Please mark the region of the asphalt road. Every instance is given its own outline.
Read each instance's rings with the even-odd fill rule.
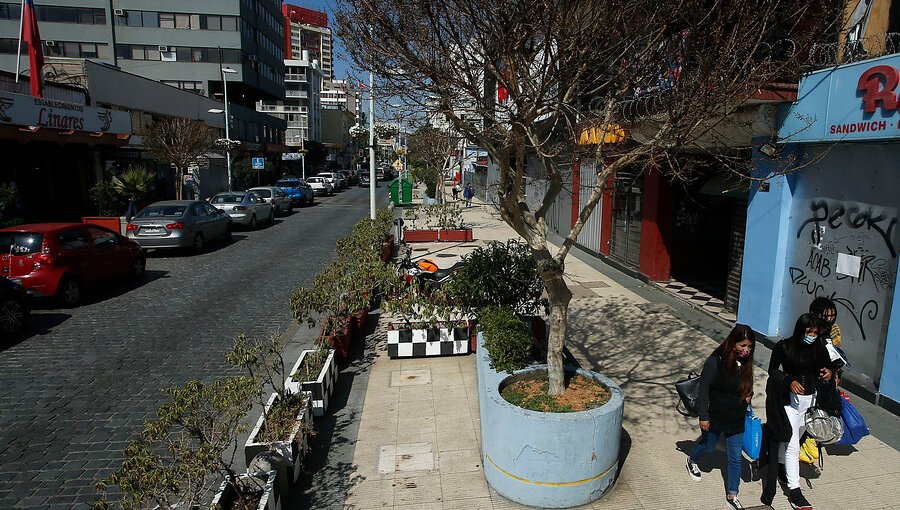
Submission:
[[[150,252],[146,279],[139,284],[119,283],[91,294],[83,305],[73,309],[36,309],[26,333],[0,346],[0,508],[84,508],[96,499],[94,482],[118,468],[126,445],[164,400],[160,389],[196,378],[209,379],[230,371],[223,358],[236,334],[260,335],[291,328],[288,306],[289,295],[298,286],[308,282],[333,254],[335,239],[347,234],[358,220],[368,214],[368,189],[352,188],[332,197],[321,197],[315,206],[296,209],[293,215],[252,232],[236,231],[232,243],[210,243],[205,254],[195,255]],[[383,182],[378,194],[380,206],[386,206],[386,187]]]

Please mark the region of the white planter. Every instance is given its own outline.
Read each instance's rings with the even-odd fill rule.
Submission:
[[[387,352],[390,359],[402,358],[465,355],[470,353],[470,330],[468,325],[448,327],[423,327],[419,324],[390,324],[387,333]]]
[[[282,510],[282,499],[273,486],[278,474],[274,471],[269,471],[262,478],[254,477],[249,474],[243,474],[238,476],[237,484],[242,484],[259,483],[263,485],[264,491],[257,510]],[[212,501],[211,507],[223,510],[230,510],[237,497],[234,486],[224,480]]]
[[[335,350],[330,349],[325,363],[315,380],[307,381],[294,381],[293,377],[300,369],[304,362],[307,355],[312,355],[316,350],[304,350],[293,367],[285,382],[285,388],[292,393],[298,393],[302,391],[310,392],[312,396],[312,403],[313,415],[317,417],[323,416],[327,409],[330,398],[334,390],[338,375],[335,359]]]
[[[303,423],[312,424],[311,395],[307,392],[302,392],[306,399],[305,404],[297,415],[294,426],[288,438],[270,443],[255,441],[265,425],[266,416],[278,397],[277,393],[272,394],[265,405],[264,410],[250,434],[244,447],[246,465],[250,465],[252,460],[258,455],[272,448],[278,451],[286,460],[285,465],[279,470],[277,484],[280,493],[286,497],[290,492],[290,488],[299,478],[303,458],[308,450],[308,435],[303,429]]]

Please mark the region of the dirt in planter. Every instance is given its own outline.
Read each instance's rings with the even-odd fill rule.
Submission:
[[[608,388],[592,379],[577,374],[569,380],[564,394],[554,397],[548,394],[549,384],[546,374],[540,376],[519,381],[507,385],[501,392],[504,399],[514,405],[533,411],[562,413],[582,411],[599,407],[609,401],[611,394]]]
[[[270,408],[265,418],[263,426],[255,440],[260,443],[267,443],[277,441],[287,441],[296,423],[296,418],[306,401],[304,396],[288,394],[291,396],[284,400],[276,400]]]
[[[256,510],[258,507],[262,498],[264,491],[258,489],[246,487],[240,487],[241,495],[237,497],[227,509],[228,510]]]
[[[306,355],[302,364],[292,378],[293,381],[300,382],[314,381],[319,375],[326,362],[329,353],[328,349]]]

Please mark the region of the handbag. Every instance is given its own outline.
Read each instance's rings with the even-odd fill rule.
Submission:
[[[746,456],[752,461],[758,460],[761,451],[762,435],[762,427],[761,420],[754,415],[752,405],[749,405],[745,417],[745,425],[742,440],[742,448]]]
[[[843,426],[840,418],[829,414],[820,408],[816,407],[810,407],[805,414],[805,418],[806,431],[809,436],[821,444],[831,444],[840,440],[844,432]]]
[[[691,371],[687,378],[675,382],[675,388],[681,401],[676,406],[676,411],[685,416],[698,417],[699,413],[697,408],[699,396],[700,380],[699,375],[695,372]],[[684,411],[679,409],[679,405],[684,407]]]
[[[841,419],[844,430],[843,436],[835,444],[854,445],[863,437],[870,433],[863,417],[849,401],[845,399],[843,403],[843,407]]]
[[[815,465],[820,458],[820,454],[818,446],[815,439],[808,437],[800,444],[799,461],[806,464]]]

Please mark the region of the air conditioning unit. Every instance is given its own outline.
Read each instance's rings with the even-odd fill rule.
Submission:
[[[258,56],[254,54],[249,54],[247,58],[248,58],[248,61],[253,62],[259,61],[258,60]]]
[[[125,9],[120,9],[116,8],[118,9],[114,9],[114,15],[117,16],[127,16],[127,11],[123,10]]]
[[[169,52],[169,50],[168,46],[165,46],[162,45],[158,46],[158,51],[163,52]]]
[[[56,42],[52,40],[47,40],[46,39],[45,44],[48,47],[52,47],[56,45]]]

